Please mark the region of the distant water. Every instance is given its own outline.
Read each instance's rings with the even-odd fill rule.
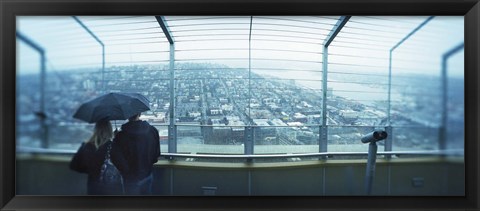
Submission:
[[[338,80],[333,79],[330,77],[327,84],[328,89],[332,89],[333,95],[353,100],[357,100],[361,103],[370,104],[369,102],[380,101],[384,101],[388,100],[388,91],[386,87],[385,88],[370,86],[367,84],[349,83],[345,83]],[[299,79],[295,80],[295,84],[302,87],[312,89],[319,91],[322,87],[322,72],[302,71],[277,71],[274,76],[275,78],[284,79]],[[398,100],[402,98],[402,95],[393,88],[392,87],[391,100]],[[357,79],[357,82],[366,83],[375,83],[364,79]],[[256,72],[261,75],[262,75],[261,71]],[[264,75],[265,77],[272,78],[270,77]]]

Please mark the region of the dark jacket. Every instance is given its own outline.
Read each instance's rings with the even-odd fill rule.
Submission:
[[[107,144],[111,144],[107,142],[108,143],[101,145],[97,150],[93,143],[83,143],[73,157],[69,165],[70,169],[82,173],[88,174],[87,185],[87,194],[92,195],[106,195],[121,194],[121,189],[116,190],[112,189],[108,190],[100,186],[99,181],[101,165],[103,164],[107,150]],[[126,161],[125,162],[120,149],[113,144],[112,143],[111,156],[111,160],[114,165],[122,172],[128,171],[128,166],[125,165]]]
[[[114,144],[118,145],[125,157],[126,163],[128,166],[128,171],[122,172],[126,182],[137,182],[152,174],[153,164],[157,162],[160,155],[160,147],[158,130],[145,121],[130,121],[122,125],[121,130],[114,138]]]

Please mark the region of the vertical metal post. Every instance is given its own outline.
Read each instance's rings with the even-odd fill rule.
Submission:
[[[176,153],[177,151],[177,127],[175,124],[175,95],[174,97],[175,89],[175,74],[174,67],[175,59],[174,57],[175,53],[175,49],[174,44],[170,44],[170,57],[169,64],[170,74],[169,78],[170,82],[170,97],[169,118],[169,127],[168,132],[169,136],[168,141],[168,152],[171,153]]]
[[[322,57],[322,64],[323,68],[322,73],[322,126],[320,127],[319,146],[319,152],[327,152],[328,142],[328,134],[327,117],[328,113],[327,108],[327,92],[328,60],[328,47],[324,46],[323,48]],[[327,157],[323,157],[321,158],[325,158]]]
[[[391,91],[392,71],[392,55],[394,48],[391,48],[389,52],[389,64],[388,83],[388,90],[387,109],[387,124],[386,128],[385,128],[388,134],[391,134],[392,130],[391,123]],[[385,151],[392,151],[393,145],[393,136],[389,135],[385,141],[384,150]],[[391,155],[387,155],[386,158],[389,159],[391,158]]]
[[[169,62],[169,67],[170,75],[169,73],[170,87],[169,85],[170,93],[170,102],[169,113],[168,144],[168,153],[177,153],[177,127],[175,124],[175,66],[175,42],[164,17],[162,16],[155,16],[155,17],[168,41],[170,44],[170,48],[169,53],[170,51]]]
[[[393,129],[391,125],[385,127],[385,131],[389,134],[385,140],[384,152],[385,151],[392,151],[393,141]],[[389,155],[385,155],[386,160],[387,159],[389,159],[393,156]]]
[[[391,88],[392,68],[392,57],[393,51],[409,38],[424,26],[431,20],[435,17],[434,16],[430,16],[418,26],[414,29],[408,34],[389,50],[389,73],[388,78],[389,76],[388,84],[387,115],[387,127],[391,126]],[[385,142],[385,151],[390,151],[392,150],[393,140],[393,136],[389,135],[391,136],[388,136]]]
[[[47,115],[46,117],[45,102],[45,91],[46,71],[46,60],[45,51],[41,51],[41,63],[40,84],[41,100],[40,109],[40,113],[42,133],[42,147],[44,148],[48,148],[50,144],[49,141],[49,132],[48,127],[46,121]]]
[[[106,93],[105,82],[105,47],[106,46],[102,45],[102,72],[101,70],[102,74],[102,93]]]
[[[251,126],[247,126],[245,127],[244,142],[244,154],[249,155],[253,155],[254,153],[254,128]],[[247,161],[252,161],[251,159],[247,159]]]
[[[248,118],[249,122],[247,124],[249,125],[245,128],[244,149],[244,154],[249,155],[253,155],[254,151],[254,128],[252,127],[251,108],[251,101],[252,97],[251,86],[251,36],[253,20],[253,16],[250,16],[249,40],[249,57],[248,62],[249,68],[248,89],[249,94],[248,101]],[[247,162],[251,162],[252,160],[247,158]]]
[[[21,33],[17,31],[15,36],[37,51],[40,55],[40,90],[39,88],[40,94],[40,111],[37,111],[37,115],[40,119],[41,123],[41,146],[44,148],[48,148],[49,145],[48,140],[48,128],[46,123],[45,100],[45,91],[46,69],[46,53],[45,49],[35,42]]]
[[[251,101],[252,97],[251,92],[251,36],[252,28],[253,16],[251,16],[250,19],[250,23],[249,40],[249,62],[248,60],[249,68],[249,83],[248,88],[249,92],[248,107],[248,115],[250,120],[251,118]],[[251,125],[251,122],[247,123],[250,125]]]
[[[464,48],[464,44],[462,41],[462,43],[456,46],[447,52],[443,54],[442,59],[441,81],[442,85],[442,118],[439,133],[439,150],[444,150],[447,148],[446,143],[446,129],[448,118],[448,103],[447,105],[448,97],[448,85],[447,70],[448,72],[447,62],[450,57]]]
[[[389,52],[389,62],[388,79],[388,89],[387,106],[387,126],[390,126],[391,124],[391,88],[392,70],[392,53],[394,49],[392,47]]]
[[[351,17],[352,16],[341,16],[330,32],[325,39],[323,44],[322,61],[322,120],[322,125],[319,132],[319,152],[327,152],[328,142],[328,136],[327,115],[328,112],[327,107],[327,97],[328,65],[328,48],[331,43],[335,38]],[[323,156],[321,157],[324,159],[327,157]]]
[[[105,66],[105,46],[101,40],[90,30],[89,29],[78,17],[74,16],[71,17],[76,21],[76,22],[80,24],[80,26],[86,30],[101,46],[102,48],[102,68],[101,72],[102,78],[102,93],[105,93],[106,89],[105,88],[105,80],[104,76]]]
[[[442,111],[441,121],[439,129],[439,141],[438,145],[440,151],[446,149],[446,135],[447,115],[447,94],[448,86],[447,88],[448,83],[447,78],[447,63],[448,57],[447,59],[446,54],[445,53],[442,57],[442,64],[441,77],[440,81],[442,89],[442,99],[441,103]]]

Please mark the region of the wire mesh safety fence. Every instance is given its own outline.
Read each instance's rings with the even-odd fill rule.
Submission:
[[[356,16],[349,17],[325,52],[324,43],[341,18],[336,16],[168,16],[159,19],[154,16],[117,16],[41,17],[18,17],[17,31],[29,37],[46,50],[45,108],[41,109],[38,54],[17,38],[17,84],[32,84],[17,87],[17,123],[22,125],[17,131],[18,145],[42,147],[39,136],[39,112],[46,115],[45,122],[49,129],[48,148],[76,148],[88,135],[88,127],[70,116],[80,103],[105,92],[136,92],[144,94],[151,102],[151,111],[145,113],[142,118],[158,126],[164,146],[174,144],[174,148],[162,147],[164,152],[235,154],[258,154],[318,152],[323,139],[331,152],[363,151],[365,147],[359,142],[359,136],[377,128],[392,127],[392,149],[405,150],[432,150],[440,148],[441,131],[445,128],[447,145],[451,148],[463,148],[464,101],[463,90],[463,49],[448,57],[447,74],[441,75],[442,54],[463,42],[463,17],[433,17],[422,25],[430,17]],[[70,131],[77,140],[60,140],[56,137],[66,131]],[[390,55],[392,47],[407,37]],[[447,101],[441,100],[446,86]],[[442,123],[443,116],[447,118],[446,123]],[[169,34],[162,30],[162,23]]]

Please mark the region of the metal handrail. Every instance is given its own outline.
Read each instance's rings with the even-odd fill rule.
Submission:
[[[328,156],[326,157],[343,156],[367,156],[369,152],[320,152],[318,153],[296,153],[274,154],[266,154],[240,155],[212,154],[192,154],[170,153],[162,153],[161,157],[162,156],[168,158],[180,157],[185,158],[223,158],[227,159],[232,158],[252,159],[259,158],[288,158],[311,157],[321,157]],[[446,155],[449,156],[463,156],[463,150],[433,150],[431,151],[398,151],[382,152],[378,152],[377,155],[393,155],[400,156],[404,155],[421,156],[425,155],[436,156]]]
[[[199,121],[197,124],[177,122],[173,125],[183,127],[227,127],[225,128],[232,127],[236,128],[238,127],[242,127],[265,128],[287,128],[310,127],[321,127],[323,124],[304,124],[300,126],[290,125],[271,125],[267,126],[261,125],[246,125],[248,124],[242,125],[201,125]],[[328,127],[333,128],[383,128],[387,125],[341,125],[327,124]],[[411,128],[434,129],[439,129],[439,127],[426,125],[427,126],[409,125],[395,125],[391,127],[398,128]],[[76,123],[64,122],[66,123],[58,124],[53,123],[50,125],[57,126],[91,126],[93,129],[93,124],[89,123],[81,122]],[[159,123],[149,122],[150,125],[157,127],[167,127],[170,125],[167,123]],[[117,120],[117,124],[123,124],[122,121],[124,120]]]
[[[238,155],[234,154],[195,154],[173,153],[161,153],[161,157],[164,157],[168,159],[177,158],[211,158],[234,159],[247,159],[270,158],[288,158],[311,157],[320,157],[324,156],[328,157],[341,156],[367,156],[369,152],[320,152],[318,153],[295,153],[273,154],[255,154],[251,155],[239,154]],[[404,155],[417,156],[464,156],[464,150],[424,150],[422,151],[398,151],[378,152],[377,155],[385,155],[406,156]],[[66,155],[74,154],[77,150],[67,149],[47,149],[43,148],[23,147],[17,147],[17,153],[49,154],[60,155]]]

